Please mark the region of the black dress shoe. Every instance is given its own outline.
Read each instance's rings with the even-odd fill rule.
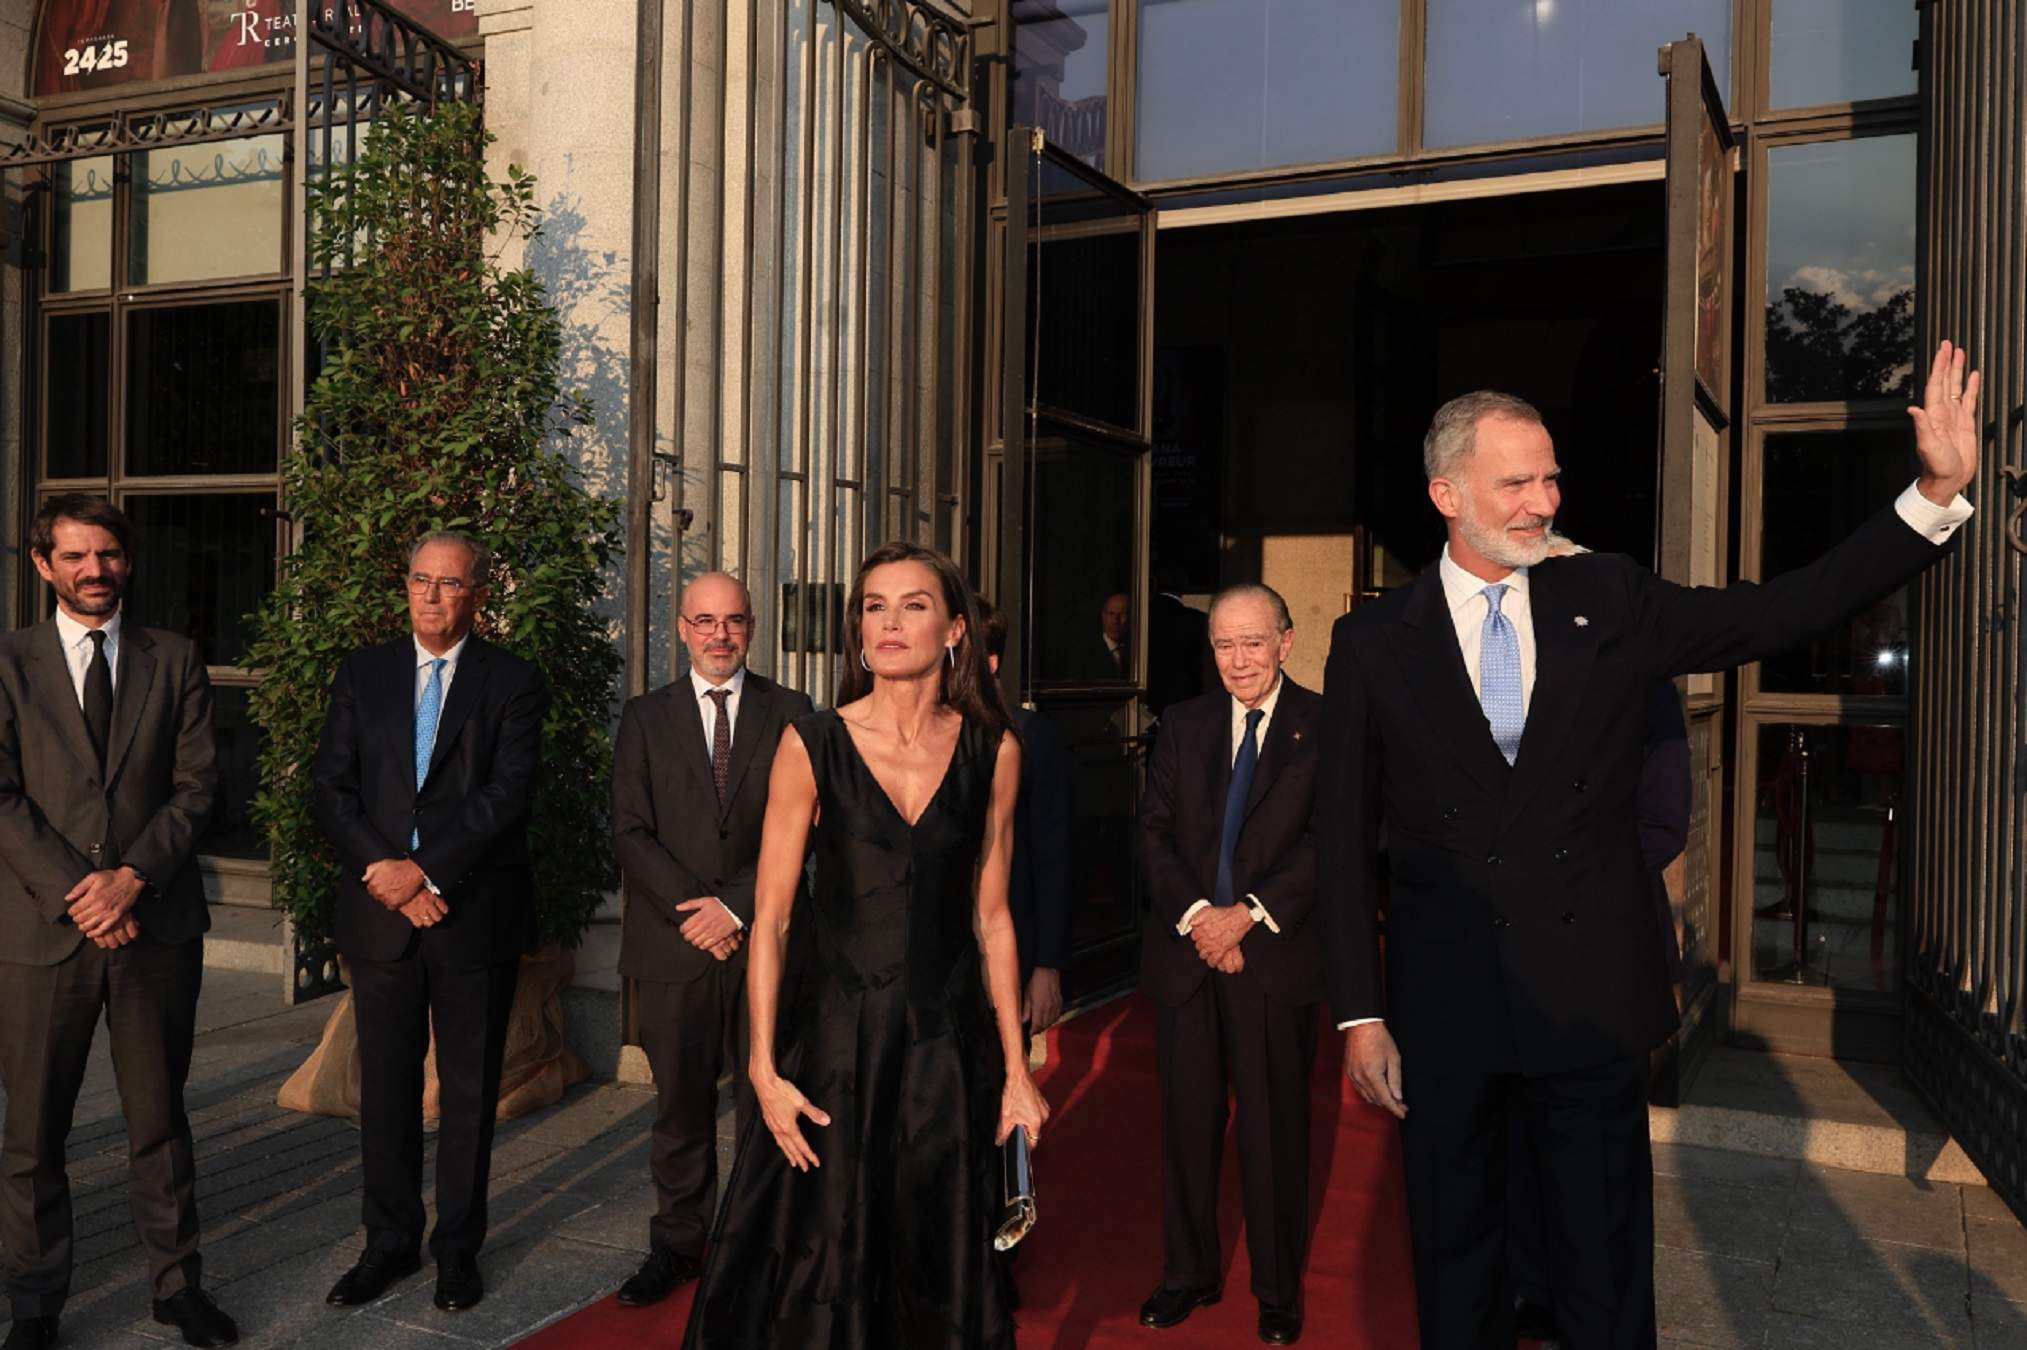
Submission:
[[[617,1293],[617,1302],[624,1307],[645,1307],[662,1301],[683,1283],[698,1277],[701,1270],[700,1260],[668,1248],[657,1247],[652,1250],[637,1272],[620,1287]]]
[[[1517,1299],[1515,1307],[1515,1330],[1518,1338],[1550,1343],[1557,1339],[1555,1318],[1552,1308],[1524,1299]]]
[[[1300,1339],[1303,1327],[1303,1316],[1299,1306],[1276,1306],[1262,1303],[1259,1309],[1258,1332],[1261,1342],[1274,1345],[1292,1345]]]
[[[187,1287],[170,1299],[153,1301],[153,1316],[156,1323],[178,1327],[185,1344],[200,1347],[219,1347],[234,1345],[240,1338],[236,1324],[201,1288]]]
[[[400,1255],[369,1249],[361,1257],[357,1264],[336,1283],[327,1296],[327,1303],[334,1306],[355,1306],[375,1301],[394,1284],[420,1270],[420,1260],[417,1254]]]
[[[16,1317],[1,1350],[46,1350],[57,1343],[58,1317],[52,1316]]]
[[[1146,1300],[1140,1311],[1140,1324],[1154,1328],[1166,1328],[1184,1322],[1196,1308],[1215,1305],[1221,1297],[1221,1286],[1212,1285],[1178,1289],[1160,1287]]]
[[[474,1307],[482,1301],[484,1294],[483,1283],[475,1257],[469,1256],[455,1256],[439,1260],[434,1303],[439,1310],[450,1312],[462,1311]]]

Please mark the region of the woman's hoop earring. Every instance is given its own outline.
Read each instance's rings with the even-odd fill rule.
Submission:
[[[956,666],[955,648],[954,645],[946,645],[946,651],[949,667],[954,670]]]
[[[861,664],[863,669],[870,673],[870,664],[862,647],[860,655]]]

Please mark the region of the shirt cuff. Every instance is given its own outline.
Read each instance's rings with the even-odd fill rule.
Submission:
[[[1270,913],[1256,895],[1249,893],[1246,897],[1251,915],[1256,922],[1264,924],[1270,933],[1279,935],[1281,931]]]
[[[1177,933],[1182,936],[1188,936],[1191,931],[1194,919],[1200,911],[1210,907],[1210,901],[1203,899],[1199,899],[1187,909],[1181,920],[1177,923],[1176,928]]]
[[[1974,508],[1960,493],[1946,506],[1938,506],[1920,492],[1918,485],[1912,484],[1895,500],[1895,510],[1903,521],[1932,544],[1941,545],[1974,513]]]
[[[727,915],[731,918],[735,925],[735,931],[743,931],[746,927],[744,921],[724,903],[721,898],[716,901]]]
[[[1346,1020],[1337,1023],[1337,1030],[1345,1030],[1365,1024],[1383,1022],[1384,1018],[1376,1017],[1367,1017]]]
[[[443,893],[434,881],[432,881],[426,872],[422,874],[424,886],[434,895],[441,897]]]

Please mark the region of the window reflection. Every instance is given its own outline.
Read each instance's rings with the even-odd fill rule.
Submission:
[[[1910,134],[1772,148],[1768,153],[1766,340],[1766,397],[1771,403],[1911,396],[1914,370],[1915,135]]]
[[[113,196],[113,157],[103,156],[62,162],[50,169],[53,200],[53,228],[49,288],[52,293],[109,289],[112,275]]]
[[[1809,563],[1836,544],[1905,489],[1914,474],[1910,432],[1896,428],[1769,434],[1765,444],[1762,575],[1772,577]],[[1907,590],[1887,597],[1807,644],[1763,661],[1760,671],[1760,688],[1767,692],[1904,696],[1908,690],[1910,639]]]
[[[1105,169],[1109,48],[1109,0],[1014,0],[1015,52],[1012,121],[1017,124],[1040,127],[1051,144],[1098,169]]]
[[[1759,728],[1754,843],[1753,975],[1765,982],[1890,992],[1897,985],[1897,826],[1905,772],[1905,730],[1895,725],[1849,726],[1770,724]]]
[[[1779,108],[1807,107],[1914,94],[1918,84],[1911,53],[1919,30],[1918,7],[1903,0],[1774,0],[1771,17],[1770,87],[1772,106]]]
[[[276,135],[144,152],[135,155],[130,208],[129,283],[139,285],[278,273],[282,266],[281,246],[284,209],[284,137]]]
[[[1428,0],[1424,143],[1434,148],[1662,123],[1664,84],[1655,74],[1655,54],[1660,45],[1693,32],[1701,37],[1720,91],[1728,88],[1732,0]]]
[[[1134,635],[1137,630],[1135,556],[1139,456],[1059,434],[1045,425],[1035,447],[1031,539],[1034,577],[1031,622],[1034,645],[1032,673],[1036,682],[1082,685],[1136,682]]]
[[[1329,161],[1390,152],[1397,144],[1400,10],[1396,4],[1354,5],[1338,0],[1144,0],[1139,10],[1135,178],[1152,180]]]
[[[48,322],[46,409],[46,474],[52,478],[101,477],[107,473],[110,360],[109,348],[110,316],[106,311],[53,315]]]
[[[215,685],[213,691],[215,741],[221,780],[220,803],[199,846],[200,854],[246,859],[265,859],[268,855],[267,841],[252,819],[251,806],[259,787],[258,766],[260,731],[250,712],[250,689],[241,686]]]
[[[224,495],[166,494],[128,495],[121,504],[135,526],[138,540],[131,592],[134,610],[142,622],[184,634],[197,643],[208,665],[239,666],[253,634],[248,617],[272,588],[276,563],[276,529],[272,514],[275,501],[272,493]]]
[[[128,312],[127,472],[138,475],[272,472],[279,454],[279,305],[272,299],[247,302],[139,309]]]
[[[1052,238],[1029,250],[1030,283],[1039,300],[1029,311],[1030,386],[1038,402],[1127,429],[1139,428],[1141,308],[1141,236],[1136,226],[1131,232]]]

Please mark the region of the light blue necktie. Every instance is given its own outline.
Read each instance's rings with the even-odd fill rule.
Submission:
[[[1525,721],[1522,691],[1522,673],[1517,635],[1509,619],[1501,613],[1501,602],[1509,587],[1505,582],[1484,587],[1488,611],[1482,627],[1480,654],[1480,698],[1495,744],[1510,767],[1516,761]]]
[[[415,715],[414,728],[415,785],[419,793],[427,776],[437,734],[443,699],[442,670],[448,662],[443,658],[435,658],[430,663],[430,674]],[[419,847],[419,829],[412,829],[411,849]]]
[[[1225,808],[1215,889],[1215,903],[1221,907],[1234,902],[1233,868],[1236,848],[1255,771],[1258,757],[1257,728],[1265,715],[1262,709],[1251,709],[1246,714],[1243,738],[1237,753]]]

